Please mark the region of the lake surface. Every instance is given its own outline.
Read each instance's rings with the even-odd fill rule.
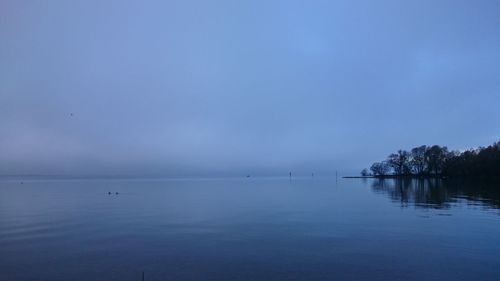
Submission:
[[[316,178],[268,178],[169,180],[33,180],[0,179],[0,281],[59,280],[141,280],[141,272],[145,271],[145,280],[412,280],[500,280],[500,186],[489,184],[412,180],[408,181]]]

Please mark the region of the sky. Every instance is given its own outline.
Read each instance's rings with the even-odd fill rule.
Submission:
[[[299,174],[355,173],[399,149],[407,149],[424,144],[446,145],[451,149],[463,149],[490,144],[500,139],[500,1],[270,1],[100,1],[34,1],[0,0],[0,175],[107,175],[183,177],[194,176],[287,175],[289,171]]]

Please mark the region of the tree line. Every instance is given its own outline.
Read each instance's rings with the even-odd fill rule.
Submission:
[[[373,163],[369,170],[364,168],[361,172],[362,176],[375,176],[379,177],[390,176],[419,176],[424,177],[428,176],[437,177],[470,177],[493,178],[500,178],[500,141],[486,147],[481,147],[464,151],[449,151],[447,147],[438,145],[428,146],[424,145],[413,148],[409,151],[405,150],[399,150],[395,153],[390,154],[385,161]]]

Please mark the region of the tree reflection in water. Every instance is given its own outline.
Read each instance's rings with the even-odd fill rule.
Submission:
[[[480,206],[490,208],[500,209],[500,182],[472,181],[446,180],[433,178],[429,179],[398,178],[396,179],[375,179],[372,183],[372,188],[374,192],[387,195],[394,202],[399,202],[402,207],[414,206],[421,208],[447,209],[452,207],[456,203],[461,205],[463,204]]]

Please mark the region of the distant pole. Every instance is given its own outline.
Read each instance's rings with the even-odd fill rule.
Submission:
[[[143,270],[142,272],[142,281],[146,280],[145,279],[145,274]]]

